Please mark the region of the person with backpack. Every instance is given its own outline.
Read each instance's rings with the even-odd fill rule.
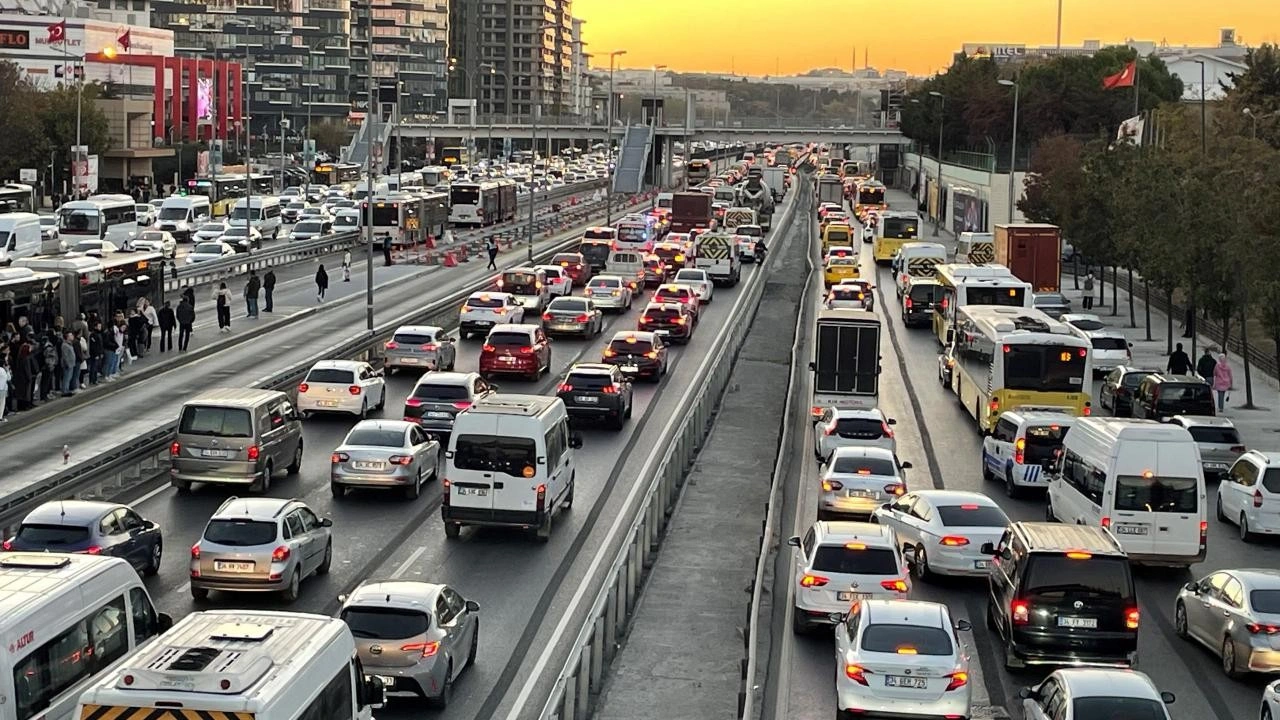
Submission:
[[[163,307],[159,312],[158,320],[160,329],[160,352],[164,353],[173,349],[173,332],[177,323],[175,313],[170,301],[166,300]]]
[[[221,282],[214,294],[218,325],[220,332],[231,332],[231,305],[232,299],[231,294],[225,282]]]

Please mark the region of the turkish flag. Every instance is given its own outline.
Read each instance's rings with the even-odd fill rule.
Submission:
[[[58,43],[65,43],[66,39],[66,34],[67,24],[65,19],[60,22],[56,23],[47,26],[48,40],[49,44]]]
[[[1117,74],[1104,77],[1102,81],[1102,89],[1111,89],[1134,86],[1136,74],[1136,61],[1131,61]]]
[[[131,30],[128,30],[118,37],[117,41],[120,46],[127,51],[131,49]]]

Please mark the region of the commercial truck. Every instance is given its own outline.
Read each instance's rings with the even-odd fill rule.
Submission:
[[[757,213],[754,208],[745,206],[729,207],[725,212],[723,222],[724,229],[729,232],[733,232],[736,227],[740,225],[752,225],[757,224]]]
[[[818,178],[816,189],[816,201],[818,205],[825,203],[835,203],[843,206],[844,202],[844,190],[842,180],[836,175],[826,175]]]
[[[695,268],[705,270],[715,286],[734,286],[739,282],[741,271],[741,258],[738,246],[733,236],[720,232],[712,232],[699,235],[695,241]]]
[[[764,182],[768,187],[776,204],[781,201],[785,195],[787,190],[786,182],[787,174],[787,167],[779,166],[765,167],[763,175]]]
[[[671,232],[682,233],[687,233],[698,227],[710,228],[713,217],[712,197],[704,193],[698,192],[682,192],[673,194],[671,209]]]
[[[1014,276],[1031,285],[1034,292],[1057,292],[1060,288],[1062,242],[1059,226],[1047,224],[1023,223],[1019,224],[1000,224],[995,226],[994,240],[995,250],[995,263],[1008,267]]]
[[[741,191],[741,198],[742,206],[753,209],[756,213],[758,223],[767,230],[771,227],[771,220],[775,207],[773,197],[769,189],[764,183],[762,178],[751,178],[746,182]]]
[[[826,408],[871,409],[878,405],[878,384],[880,372],[880,346],[881,324],[877,314],[862,310],[831,309],[819,311],[816,321],[815,357],[809,368],[814,372],[811,411],[815,421]]]

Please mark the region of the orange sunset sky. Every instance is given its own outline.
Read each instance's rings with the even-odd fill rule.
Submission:
[[[618,67],[644,68],[663,63],[676,71],[709,71],[756,75],[797,73],[828,65],[849,69],[854,47],[861,67],[866,48],[871,66],[926,74],[949,66],[952,55],[964,42],[1051,45],[1055,43],[1057,0],[573,0],[573,14],[585,20],[584,33],[589,51],[598,55],[624,48],[628,53],[618,59]],[[1063,0],[1062,44],[1079,46],[1086,38],[1117,44],[1128,38],[1167,42],[1172,45],[1217,45],[1219,28],[1235,27],[1238,41],[1251,45],[1280,41],[1280,0]],[[607,67],[607,56],[592,63]]]

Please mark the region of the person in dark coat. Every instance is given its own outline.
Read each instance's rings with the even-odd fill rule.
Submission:
[[[1217,362],[1213,353],[1214,348],[1210,347],[1206,347],[1204,354],[1198,361],[1196,365],[1196,373],[1207,382],[1212,383]]]
[[[25,341],[20,344],[17,356],[17,360],[12,367],[15,398],[14,408],[18,411],[28,410],[32,407],[33,393],[33,386],[32,382],[35,375],[35,364],[32,355],[32,345]]]
[[[178,338],[178,350],[184,352],[188,349],[195,317],[193,306],[188,301],[185,296],[180,302],[175,314],[179,329]]]
[[[317,298],[318,303],[323,300],[329,284],[329,279],[323,263],[318,268],[315,278],[318,293]]]
[[[251,270],[250,275],[244,290],[244,295],[246,302],[248,318],[258,318],[258,295],[260,291],[261,282],[255,270]]]
[[[1177,343],[1174,351],[1170,354],[1166,368],[1169,373],[1177,375],[1185,375],[1189,374],[1192,368],[1191,360],[1183,349],[1183,343]]]
[[[146,320],[141,313],[134,309],[130,313],[127,323],[128,344],[128,348],[133,358],[138,359],[142,357],[142,351],[145,345],[147,330],[147,325]]]
[[[160,331],[160,352],[163,353],[173,349],[173,331],[177,324],[176,316],[170,301],[166,300],[158,315]]]
[[[183,290],[181,294],[183,299],[185,299],[194,311],[195,297],[195,293],[192,286],[188,284]]]
[[[268,269],[262,280],[262,286],[264,293],[265,304],[264,311],[269,313],[273,311],[273,294],[276,283],[276,277],[273,270]]]
[[[103,368],[103,362],[105,353],[102,341],[102,323],[95,319],[92,328],[87,334],[87,339],[89,350],[89,356],[87,360],[88,377],[90,385],[96,385]]]

